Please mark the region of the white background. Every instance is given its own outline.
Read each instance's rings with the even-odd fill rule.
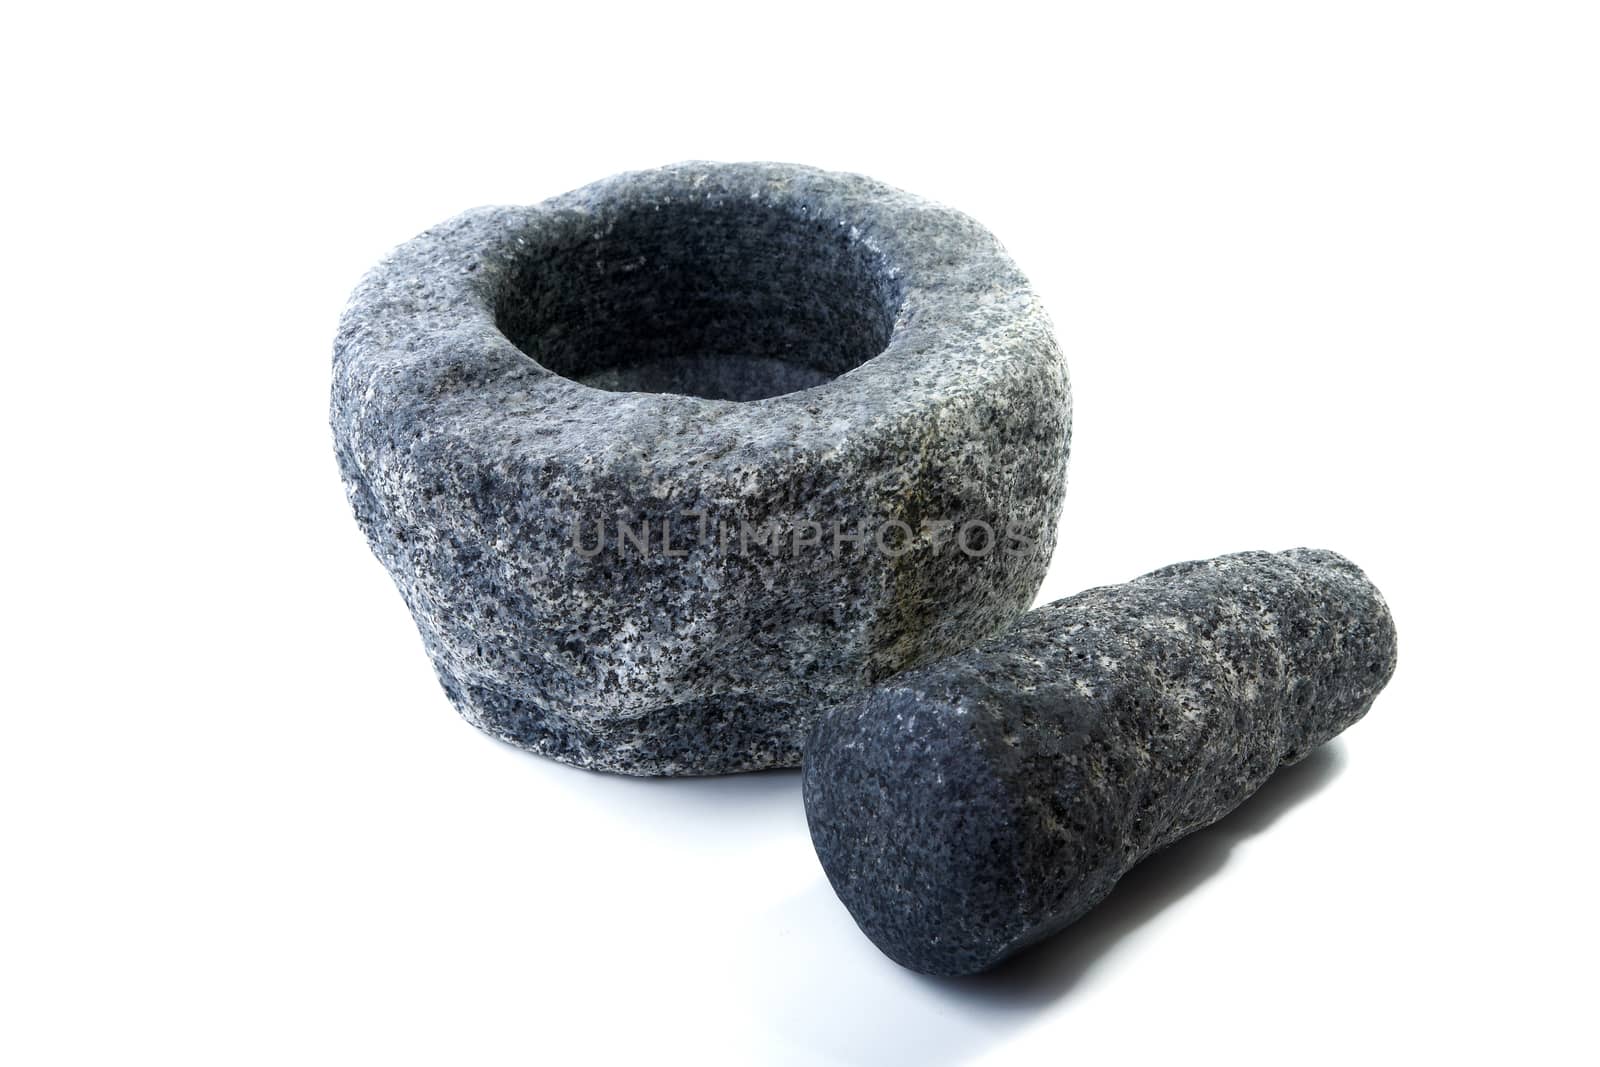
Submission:
[[[0,741],[0,1059],[8,1063],[841,1063],[1574,1061],[1594,1056],[1595,464],[1593,403],[1600,343],[1600,33],[1587,3],[1219,3],[874,8],[866,4],[402,6],[11,9],[0,32],[4,205],[5,698]],[[407,613],[346,512],[325,422],[331,336],[346,293],[390,246],[470,205],[532,202],[614,172],[686,158],[787,160],[863,172],[971,212],[999,235],[1044,296],[1071,364],[1078,415],[1061,543],[1041,600],[1223,551],[1311,544],[1347,553],[1384,589],[1400,626],[1401,668],[1367,719],[1222,823],[1147,863],[1079,926],[997,974],[964,982],[922,979],[878,955],[831,894],[808,841],[794,772],[684,781],[630,780],[575,771],[498,744],[458,719],[435,682]]]

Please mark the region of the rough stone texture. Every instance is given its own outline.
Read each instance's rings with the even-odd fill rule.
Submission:
[[[1069,440],[1070,398],[1064,362],[1033,291],[993,237],[968,217],[865,178],[788,165],[691,163],[611,178],[536,206],[471,210],[401,246],[359,284],[343,317],[335,346],[331,417],[340,469],[360,525],[410,607],[446,692],[467,719],[500,738],[572,764],[631,773],[712,773],[794,764],[819,707],[915,663],[958,650],[1003,626],[1030,604],[1053,548]],[[907,553],[792,547],[811,527],[898,531],[888,520],[904,521],[918,536]],[[968,557],[924,522],[1016,524],[1033,538],[1023,550]],[[578,551],[618,521],[650,532],[645,552],[617,536],[592,559]],[[736,534],[768,524],[793,534],[776,553],[741,544]],[[664,523],[674,553],[659,547]]]
[[[1362,717],[1395,668],[1396,642],[1392,619],[1379,593],[1355,566],[1332,552],[1300,549],[1278,554],[1251,552],[1170,566],[1123,585],[1094,589],[1034,610],[1001,635],[950,659],[907,672],[833,710],[820,722],[805,751],[804,794],[813,841],[834,888],[865,933],[890,957],[912,969],[941,976],[976,973],[1073,922],[1108,893],[1122,874],[1146,855],[1220,818],[1252,793],[1281,765],[1296,761]]]

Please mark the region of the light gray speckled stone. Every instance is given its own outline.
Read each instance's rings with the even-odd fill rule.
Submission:
[[[992,236],[968,217],[865,178],[788,165],[688,163],[609,179],[535,206],[471,210],[400,247],[360,283],[342,319],[335,347],[331,416],[340,468],[359,523],[411,609],[447,694],[468,719],[502,739],[576,765],[631,773],[713,773],[794,764],[818,708],[913,664],[963,648],[1007,623],[1030,604],[1053,548],[1069,439],[1070,397],[1064,363],[1035,294]],[[943,526],[976,522],[1025,534],[1002,551],[972,556],[953,548]],[[803,549],[815,522],[822,531],[886,531],[895,555],[842,542]],[[779,552],[740,543],[741,530],[779,530]],[[647,532],[645,551],[617,536],[616,524]]]
[[[1030,612],[1005,632],[959,655],[909,671],[827,713],[806,747],[803,787],[811,835],[830,881],[863,931],[891,958],[918,971],[941,975],[974,974],[1068,925],[1105,896],[1128,869],[1146,855],[1222,817],[1257,789],[1280,765],[1296,761],[1362,717],[1396,667],[1396,629],[1382,597],[1356,566],[1332,552],[1300,549],[1282,553],[1251,552],[1171,566],[1123,585],[1093,589]]]

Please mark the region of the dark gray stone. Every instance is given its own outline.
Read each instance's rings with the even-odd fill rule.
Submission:
[[[833,886],[863,931],[893,960],[918,971],[942,976],[976,973],[1073,922],[1109,892],[1121,875],[1146,855],[1220,818],[1252,793],[1281,765],[1296,761],[1362,717],[1396,666],[1394,623],[1378,591],[1353,564],[1331,552],[1300,549],[1282,553],[1251,552],[1170,566],[1123,585],[1094,589],[1034,610],[1001,635],[950,659],[907,672],[826,714],[807,745],[803,778],[807,817],[819,856]]]
[[[335,347],[331,417],[340,469],[360,525],[411,609],[445,690],[466,718],[498,737],[571,764],[630,773],[715,773],[794,764],[818,708],[915,663],[962,649],[1007,623],[1030,604],[1051,554],[1064,480],[1071,406],[1065,365],[1037,298],[991,234],[966,216],[864,178],[788,165],[691,163],[612,178],[536,206],[471,210],[400,247],[360,283],[342,319]],[[973,521],[1022,533],[1004,551],[967,555],[947,535]],[[830,537],[836,527],[882,534],[889,553]]]

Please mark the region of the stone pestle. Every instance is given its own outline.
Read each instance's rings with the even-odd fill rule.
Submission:
[[[1395,668],[1397,635],[1382,596],[1357,567],[1333,552],[1299,549],[1281,553],[1249,552],[1167,567],[1122,585],[1093,589],[1034,610],[1000,634],[962,653],[912,669],[828,711],[806,744],[802,787],[811,834],[828,879],[862,930],[888,956],[913,970],[936,975],[975,974],[1066,927],[1108,894],[1123,874],[1147,855],[1221,818],[1260,787],[1278,767],[1298,760],[1363,717]]]

